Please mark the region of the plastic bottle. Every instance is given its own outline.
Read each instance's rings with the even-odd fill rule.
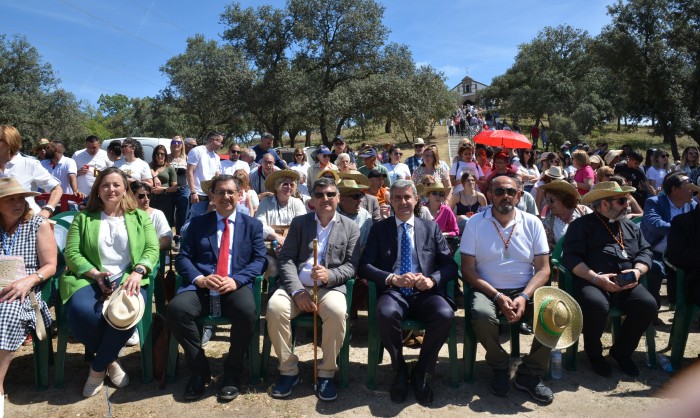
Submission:
[[[669,373],[673,373],[673,367],[668,357],[663,354],[659,353],[657,353],[657,364],[659,368]]]
[[[221,303],[220,296],[219,292],[214,290],[210,290],[210,316],[214,318],[221,317]]]
[[[551,352],[550,365],[551,377],[554,379],[562,379],[562,352],[558,349],[553,349]]]

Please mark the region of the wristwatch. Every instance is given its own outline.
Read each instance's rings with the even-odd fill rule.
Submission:
[[[146,271],[143,267],[139,266],[136,266],[133,271],[144,276],[146,275]]]
[[[47,204],[42,207],[42,210],[46,210],[52,214],[55,212],[55,207],[52,206]]]
[[[45,277],[45,276],[39,272],[38,271],[36,272],[35,273],[39,279],[41,284],[43,281],[44,283]]]

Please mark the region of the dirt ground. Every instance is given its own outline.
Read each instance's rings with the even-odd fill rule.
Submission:
[[[614,372],[611,378],[603,378],[593,373],[583,352],[579,351],[577,372],[564,371],[563,379],[546,382],[555,393],[555,401],[549,406],[541,406],[531,401],[527,394],[513,388],[508,398],[497,398],[488,391],[491,372],[484,361],[484,350],[479,346],[474,384],[462,383],[457,389],[449,386],[449,364],[446,344],[441,352],[433,387],[436,393],[434,405],[428,409],[416,403],[411,392],[405,404],[396,405],[389,400],[388,391],[393,377],[387,352],[378,372],[378,390],[372,391],[365,387],[367,350],[367,317],[361,312],[359,318],[352,323],[350,386],[340,390],[336,402],[322,402],[314,396],[312,386],[312,347],[309,336],[302,331],[297,351],[300,357],[302,380],[289,399],[279,400],[269,397],[268,392],[276,376],[276,359],[273,352],[267,381],[242,389],[246,393],[227,405],[216,401],[216,383],[209,384],[204,399],[186,404],[182,397],[188,377],[182,366],[176,382],[159,391],[154,384],[143,384],[140,380],[138,348],[127,348],[123,361],[131,380],[130,387],[120,390],[111,387],[93,398],[85,399],[80,395],[90,366],[83,359],[83,347],[71,339],[66,364],[66,388],[61,390],[51,388],[42,392],[35,392],[31,347],[22,347],[11,365],[5,384],[7,399],[5,406],[6,416],[101,417],[161,417],[186,416],[211,417],[231,415],[297,417],[327,415],[352,416],[467,416],[479,414],[541,416],[601,416],[647,415],[669,403],[677,402],[660,398],[659,390],[671,380],[671,376],[659,369],[654,370],[644,367],[645,353],[643,338],[634,357],[642,371],[638,379],[632,379],[623,375],[612,360]],[[214,374],[221,374],[223,355],[227,349],[228,328],[220,328],[207,350]],[[668,343],[672,313],[664,308],[660,315],[663,323],[657,327],[656,347],[663,349]],[[686,365],[700,353],[700,337],[694,324],[686,350]],[[463,310],[458,310],[458,353],[461,361],[463,328]],[[521,336],[521,351],[528,351],[532,336]],[[406,348],[408,361],[417,359],[418,350]],[[505,347],[509,350],[507,331],[501,336]],[[604,346],[610,347],[610,333],[605,333]],[[513,360],[513,373],[518,360]]]

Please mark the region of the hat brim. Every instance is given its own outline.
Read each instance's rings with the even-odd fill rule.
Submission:
[[[369,182],[367,177],[359,172],[355,173],[344,172],[340,172],[339,175],[341,179],[345,178],[354,180],[358,185],[362,185],[370,187],[369,186]]]
[[[121,288],[114,291],[114,293],[107,301],[103,303],[102,313],[103,317],[108,324],[112,327],[119,330],[127,330],[134,327],[142,318],[144,314],[145,310],[145,303],[143,298],[140,292],[134,296],[138,299],[139,309],[137,316],[128,324],[124,326],[119,326],[115,324],[110,320],[109,315],[106,314],[109,304],[114,300],[118,299],[118,292],[125,291]]]
[[[450,189],[449,187],[445,187],[427,186],[420,184],[417,187],[417,191],[419,195],[423,196],[427,196],[429,194],[434,191],[448,193]]]
[[[585,194],[581,200],[581,204],[588,205],[598,200],[603,199],[623,196],[635,192],[636,188],[629,186],[621,186],[619,190],[605,190],[607,189],[592,190]]]
[[[563,180],[554,180],[549,183],[543,185],[538,187],[545,192],[549,192],[552,191],[564,193],[574,196],[578,201],[581,197],[576,187],[567,181]]]
[[[365,185],[358,184],[356,187],[338,186],[339,193],[342,195],[343,194],[355,192],[362,192],[368,189],[369,187]]]
[[[274,192],[274,184],[277,179],[286,177],[294,179],[294,181],[298,181],[301,175],[297,171],[291,170],[276,170],[267,177],[264,182],[266,190],[270,192]]]
[[[567,293],[559,288],[548,286],[543,286],[536,290],[534,295],[533,318],[533,330],[535,338],[542,344],[547,347],[554,349],[564,349],[574,344],[579,338],[582,332],[583,320],[583,315],[580,307],[576,300]],[[559,336],[553,335],[544,330],[539,321],[539,312],[542,301],[547,298],[551,298],[562,301],[568,308],[571,313],[570,323]]]

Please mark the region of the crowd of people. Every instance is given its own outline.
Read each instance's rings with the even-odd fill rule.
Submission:
[[[389,143],[384,152],[364,144],[354,153],[341,135],[334,138],[332,148],[319,146],[309,162],[305,149],[296,148],[288,164],[272,148],[274,137],[266,133],[252,149],[231,144],[226,161],[219,157],[225,136],[211,131],[200,146],[193,138],[173,137],[170,148],[155,146],[151,163],[144,162],[141,143],[130,137],[102,151],[97,137],[90,136],[72,159],[64,156],[65,146],[56,140],[38,146],[43,162],[20,154],[21,138],[16,128],[2,124],[0,128],[0,236],[4,255],[23,258],[24,272],[0,291],[0,388],[4,394],[4,379],[14,352],[38,326],[37,314],[28,301],[56,271],[57,249],[48,223],[63,193],[75,194],[82,202],[69,231],[64,253],[68,268],[57,281],[72,335],[94,355],[82,394],[88,398],[100,392],[106,378],[119,389],[129,385],[129,377],[117,357],[131,338],[147,304],[148,286],[161,251],[175,250],[175,267],[184,284],[167,306],[167,321],[183,352],[190,375],[183,398],[190,401],[202,398],[213,374],[204,350],[215,329],[200,330],[195,319],[212,314],[224,316],[232,322],[230,344],[217,394],[219,401],[232,401],[241,391],[244,357],[258,320],[253,289],[256,276],[276,277],[276,287],[268,289],[266,327],[278,361],[278,377],[270,393],[274,398],[287,398],[300,381],[297,355],[293,351],[291,321],[301,313],[317,313],[323,323],[316,395],[327,402],[337,398],[334,378],[347,327],[346,312],[353,316],[366,305],[369,281],[377,287],[377,324],[382,345],[389,352],[394,378],[389,391],[392,402],[404,403],[411,388],[419,404],[430,405],[435,400],[431,382],[440,349],[447,339],[457,306],[446,290],[449,282],[459,279],[454,253],[460,251],[463,284],[474,289],[465,303],[476,338],[486,349],[486,362],[493,371],[490,389],[495,396],[506,397],[510,391],[509,357],[498,342],[498,316],[514,323],[564,307],[572,325],[579,305],[586,353],[595,372],[608,377],[612,372],[600,342],[609,308],[620,308],[627,317],[609,353],[624,373],[635,377],[640,372],[631,358],[646,327],[657,321],[662,281],[667,280],[669,300],[673,303],[673,275],[663,262],[668,247],[682,243],[686,252],[699,246],[675,225],[697,219],[698,147],[687,147],[679,164],[668,164],[668,152],[650,151],[646,170],[641,155],[629,147],[610,151],[602,140],[594,150],[565,143],[558,152],[488,147],[463,139],[453,161],[443,161],[436,146],[418,138],[413,142],[414,155],[404,161],[401,147]],[[559,348],[565,325],[553,330],[545,318],[523,329],[537,335],[512,384],[542,404],[552,403],[555,394],[543,382],[552,348]],[[575,276],[572,298],[546,286],[550,279],[550,254],[558,242],[563,244],[562,265]],[[417,364],[410,368],[403,354],[402,320],[410,317],[426,323]],[[346,281],[356,278],[351,307],[346,304]],[[43,323],[52,322],[46,304],[39,303]],[[42,208],[36,204],[37,189],[49,194]],[[696,291],[697,270],[688,270]],[[645,274],[649,286],[637,286]],[[487,114],[488,121],[506,122]],[[630,220],[641,216],[641,227]],[[540,290],[549,292],[542,302]]]

